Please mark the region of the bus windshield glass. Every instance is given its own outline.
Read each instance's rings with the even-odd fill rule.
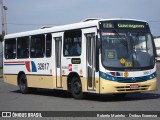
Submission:
[[[152,38],[150,33],[149,32],[135,31],[119,31],[111,30],[111,32],[107,31],[108,32],[104,31],[101,32],[102,48],[102,63],[105,68],[109,67],[112,68],[120,68],[139,69],[153,66],[154,64],[154,58],[152,42]]]

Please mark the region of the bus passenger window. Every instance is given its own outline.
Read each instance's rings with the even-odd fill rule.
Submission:
[[[21,37],[23,38],[18,38],[17,41],[17,58],[29,58],[29,37]]]
[[[46,57],[51,57],[52,45],[52,35],[51,34],[47,34],[46,37]]]
[[[64,34],[64,44],[63,49],[64,47],[63,52],[64,56],[80,56],[81,54],[81,45],[82,39],[81,41],[82,37],[82,33],[81,30],[73,30],[69,31],[66,31]]]
[[[7,39],[9,40],[5,40],[5,58],[8,59],[15,59],[16,57],[16,39]]]
[[[30,47],[31,45],[30,50],[30,57],[33,58],[43,58],[44,57],[45,49],[44,51],[45,47],[45,35],[34,35],[36,36],[31,36],[31,43]]]

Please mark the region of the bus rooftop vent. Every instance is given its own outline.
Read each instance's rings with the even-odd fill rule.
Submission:
[[[83,22],[91,21],[103,19],[101,18],[88,18],[82,21]]]
[[[41,29],[52,28],[48,26],[44,26],[39,29]]]

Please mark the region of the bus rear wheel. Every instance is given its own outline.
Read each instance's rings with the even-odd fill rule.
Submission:
[[[30,90],[27,85],[27,80],[26,75],[22,74],[19,79],[19,87],[22,94],[26,94],[29,93]]]
[[[76,77],[73,77],[71,83],[71,90],[72,96],[76,99],[83,99],[82,85],[80,79]]]

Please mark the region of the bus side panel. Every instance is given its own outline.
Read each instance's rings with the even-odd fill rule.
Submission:
[[[83,88],[82,86],[82,91],[85,92],[89,91],[87,89],[87,78],[85,77],[81,77],[81,81]]]
[[[67,83],[67,76],[62,76],[62,84],[63,90],[68,90]]]
[[[56,82],[55,84],[56,80],[55,82],[56,78],[57,77],[51,76],[38,76],[34,75],[36,76],[31,75],[27,75],[27,77],[28,87],[41,88],[46,88],[51,89],[55,88]]]
[[[26,75],[27,77],[27,81],[28,87],[39,88],[45,88],[52,89],[56,87],[55,84],[56,86],[56,77],[50,76],[37,76],[33,75],[35,76],[30,75]],[[17,81],[17,75],[4,75],[4,82],[7,83],[18,86]]]
[[[4,82],[7,83],[14,85],[18,86],[16,85],[18,85],[17,82],[17,75],[3,75]]]

